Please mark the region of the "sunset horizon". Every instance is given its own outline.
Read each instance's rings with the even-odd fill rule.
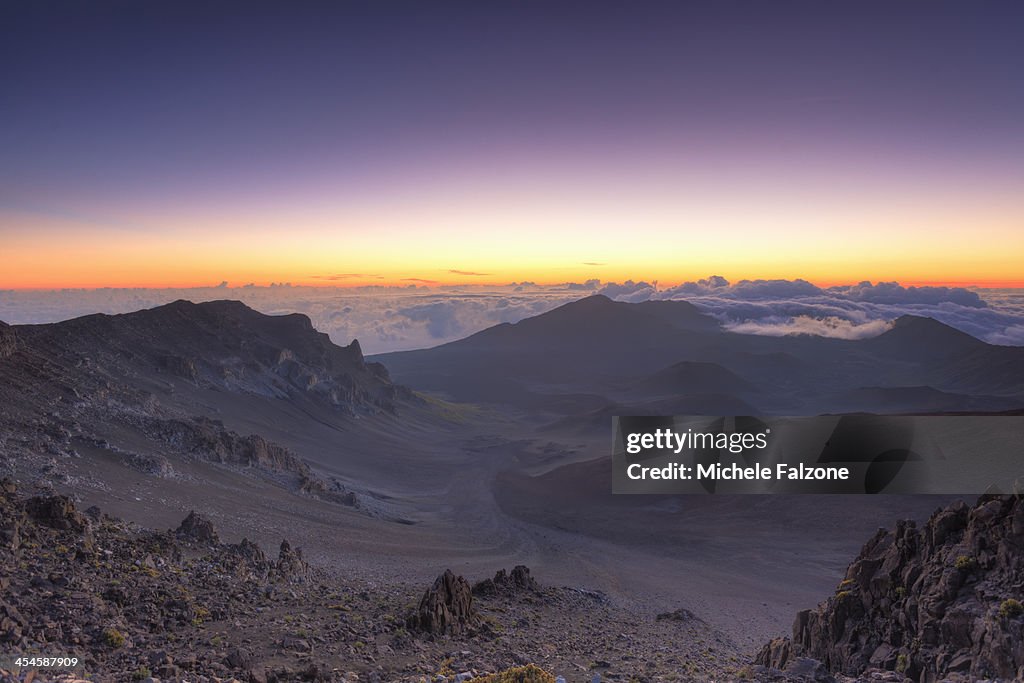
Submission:
[[[212,282],[376,285],[648,280],[674,284],[718,273],[732,279],[804,279],[823,286],[868,281],[964,286],[1024,287],[1024,141],[1019,134],[1024,95],[1016,84],[1017,33],[1001,15],[941,3],[924,12],[913,6],[879,5],[863,12],[797,3],[779,8],[651,3],[642,13],[599,2],[582,18],[573,12],[533,7],[515,12],[501,3],[457,12],[338,5],[312,18],[257,2],[240,14],[228,6],[134,6],[111,15],[86,8],[36,6],[9,13],[22,30],[9,36],[0,192],[0,289],[198,286]]]
[[[284,277],[259,280],[244,277],[234,280],[217,280],[173,281],[152,283],[138,282],[99,281],[95,283],[56,283],[25,286],[0,286],[0,291],[21,292],[50,292],[62,290],[181,290],[222,288],[229,291],[234,289],[287,287],[347,291],[371,290],[375,288],[406,289],[417,287],[427,289],[442,288],[505,288],[524,284],[548,287],[582,284],[589,281],[595,281],[601,284],[617,284],[631,282],[643,282],[651,284],[655,289],[668,289],[700,278],[700,276],[667,279],[654,277],[632,276],[605,278],[594,273],[573,279],[542,279],[527,277],[494,280],[477,278],[443,279],[443,274],[438,274],[439,279],[424,277],[404,277],[392,280],[384,278],[342,278],[311,276],[304,280],[297,277]],[[916,280],[894,277],[835,279],[811,279],[797,275],[792,277],[726,277],[731,281],[804,281],[822,288],[849,286],[866,282],[872,284],[893,283],[905,287],[928,288],[962,288],[970,290],[1024,289],[1024,279],[1008,280],[974,279],[952,280]],[[343,284],[331,280],[343,279]]]

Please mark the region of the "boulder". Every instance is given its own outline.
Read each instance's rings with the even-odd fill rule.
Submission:
[[[437,635],[462,635],[479,625],[480,619],[473,607],[473,597],[471,587],[464,577],[455,575],[451,570],[446,570],[424,594],[415,613],[407,619],[410,629]]]
[[[217,544],[220,542],[219,537],[211,521],[191,510],[189,515],[183,520],[175,532],[177,537],[202,543]]]
[[[89,527],[89,522],[82,514],[77,511],[73,502],[70,498],[62,495],[38,496],[29,499],[26,504],[26,510],[29,516],[40,524],[59,530],[68,530],[80,533],[85,532]]]
[[[773,639],[763,646],[755,659],[755,664],[772,669],[782,670],[786,668],[792,657],[792,648],[790,639],[786,637]]]
[[[306,576],[309,571],[309,565],[304,559],[302,553],[301,548],[292,548],[287,540],[283,540],[279,550],[279,556],[277,564],[277,570],[280,576],[287,580],[299,580]]]
[[[472,593],[477,596],[486,597],[495,596],[501,594],[509,594],[521,591],[536,591],[540,589],[536,581],[531,575],[529,568],[523,565],[518,565],[509,573],[503,569],[499,570],[492,579],[485,579],[474,584],[472,588]]]

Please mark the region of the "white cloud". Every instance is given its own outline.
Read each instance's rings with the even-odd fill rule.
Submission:
[[[731,331],[742,334],[753,334],[769,336],[784,336],[792,334],[800,334],[847,339],[862,339],[877,336],[891,328],[891,321],[877,320],[861,323],[855,323],[841,318],[833,317],[818,318],[807,316],[798,316],[793,318],[773,317],[759,320],[736,323],[727,326]]]
[[[1017,327],[1024,324],[1024,294],[1019,290],[1003,290],[986,299],[987,292],[955,287],[905,287],[895,282],[862,282],[855,285],[822,288],[803,280],[745,280],[732,284],[723,278],[715,276],[698,282],[689,282],[657,292],[653,298],[687,300],[719,319],[729,329],[746,333],[775,335],[793,333],[803,333],[846,338],[860,338],[885,331],[880,322],[887,323],[904,314],[932,317],[991,343],[1022,344]]]
[[[742,333],[772,335],[807,334],[853,339],[880,334],[899,315],[912,314],[933,317],[992,343],[1024,345],[1024,290],[979,290],[939,287],[904,287],[896,283],[859,283],[851,286],[820,288],[804,280],[747,280],[731,283],[719,276],[659,290],[657,282],[604,283],[598,280],[547,286],[526,282],[499,287],[467,286],[433,288],[424,286],[343,288],[290,286],[286,283],[265,287],[211,287],[184,289],[120,289],[28,291],[0,291],[0,319],[13,324],[50,322],[95,312],[120,313],[156,306],[181,298],[197,301],[234,298],[268,314],[306,313],[317,328],[328,333],[336,343],[346,344],[357,337],[367,354],[432,346],[461,338],[498,323],[514,322],[597,292],[621,301],[635,302],[651,299],[685,299],[721,321],[726,328]]]

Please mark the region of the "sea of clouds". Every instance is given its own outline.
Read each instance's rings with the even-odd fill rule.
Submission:
[[[905,314],[929,316],[994,344],[1024,345],[1024,289],[968,289],[957,287],[905,287],[892,281],[822,288],[803,280],[744,280],[732,283],[718,276],[669,287],[659,287],[656,282],[605,283],[598,280],[552,285],[513,283],[505,286],[332,288],[281,285],[232,287],[227,285],[182,289],[75,289],[35,291],[0,290],[0,319],[12,324],[53,322],[91,313],[123,313],[183,299],[198,301],[235,298],[267,314],[299,312],[309,316],[317,328],[328,333],[336,343],[345,344],[358,337],[366,354],[430,347],[464,337],[498,323],[518,321],[585,296],[602,294],[618,301],[687,300],[721,321],[725,328],[741,333],[769,335],[806,334],[853,339],[875,336],[887,330],[895,318]]]

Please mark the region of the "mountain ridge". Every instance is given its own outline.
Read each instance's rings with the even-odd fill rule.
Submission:
[[[687,301],[619,302],[595,294],[512,324],[497,325],[462,339],[429,349],[383,354],[372,358],[384,361],[400,381],[457,400],[505,404],[536,411],[555,404],[554,395],[600,396],[609,404],[642,404],[652,397],[639,394],[687,394],[689,383],[699,387],[690,393],[722,394],[737,398],[750,392],[751,387],[763,388],[752,403],[761,412],[783,414],[815,414],[840,411],[847,405],[846,394],[867,387],[926,387],[951,395],[942,401],[942,409],[967,411],[994,406],[1001,410],[1024,403],[1021,349],[994,346],[932,318],[902,315],[883,334],[867,339],[845,339],[807,335],[772,336],[736,333],[725,328]],[[681,363],[713,363],[722,368],[719,387],[711,380],[673,383],[650,379]],[[896,406],[900,412],[930,410],[936,397],[923,391]]]
[[[13,328],[25,350],[63,360],[74,359],[77,367],[97,368],[115,375],[128,364],[144,374],[149,372],[200,386],[282,397],[301,393],[352,413],[362,410],[394,410],[396,401],[411,398],[411,392],[393,384],[384,365],[366,362],[357,339],[346,346],[334,345],[327,335],[316,330],[308,317],[302,314],[271,316],[255,311],[239,301],[224,300],[199,303],[180,300],[158,307],[117,315],[94,314],[52,324],[17,326]]]

